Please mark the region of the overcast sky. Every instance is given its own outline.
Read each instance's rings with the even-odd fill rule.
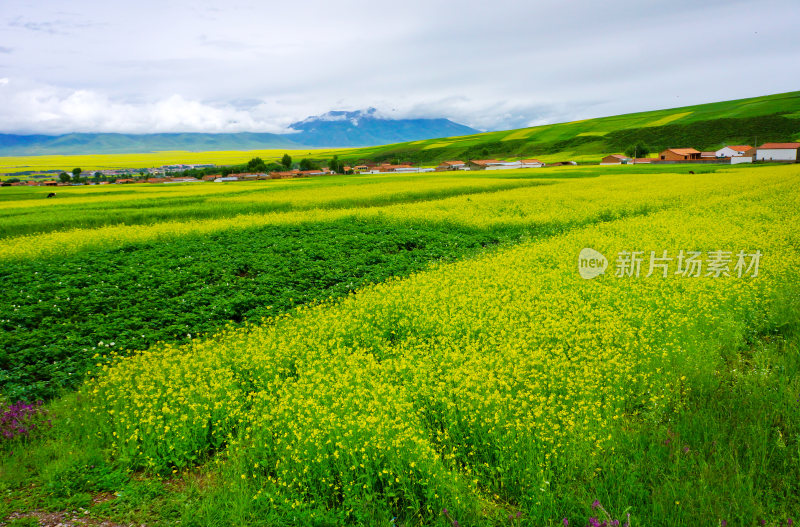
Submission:
[[[373,106],[389,117],[445,117],[486,131],[800,90],[800,1],[644,0],[479,1],[397,0],[230,1],[174,0],[123,2],[104,0],[2,0],[0,7],[0,132],[57,134],[71,132],[193,132],[284,131],[291,122],[336,109],[354,110]]]

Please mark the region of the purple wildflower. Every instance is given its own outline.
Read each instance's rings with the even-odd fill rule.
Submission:
[[[600,527],[600,523],[596,518],[592,517],[590,517],[589,520],[591,527]]]
[[[727,521],[723,519],[722,521],[721,519],[721,527],[727,527]]]
[[[600,504],[599,500],[594,500],[592,504],[591,505],[592,509],[596,509],[600,507],[601,507],[601,502]]]
[[[26,437],[37,428],[41,427],[45,421],[49,424],[49,420],[45,420],[46,411],[42,409],[43,402],[38,400],[35,404],[30,404],[20,401],[3,408],[0,414],[0,435],[6,439],[13,439],[18,436],[22,436]]]
[[[569,525],[569,521],[566,517],[562,519],[562,522],[561,522],[564,527],[568,527]]]
[[[787,521],[787,526],[791,527],[792,525],[793,527],[793,520],[792,518],[788,518]]]

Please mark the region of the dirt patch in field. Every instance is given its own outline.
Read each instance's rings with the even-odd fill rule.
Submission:
[[[13,512],[4,520],[0,522],[0,526],[4,526],[16,520],[31,519],[36,521],[40,527],[134,527],[136,524],[121,524],[91,516],[90,510],[83,508],[78,508],[74,510],[54,512],[38,510],[22,512]],[[92,498],[92,505],[98,505],[114,499],[116,497],[111,493],[99,493]]]

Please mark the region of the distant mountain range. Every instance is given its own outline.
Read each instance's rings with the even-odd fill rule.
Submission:
[[[479,133],[479,131],[446,119],[391,119],[380,117],[374,107],[369,109],[350,112],[344,111],[332,111],[320,116],[311,117],[290,126],[299,133],[284,136],[304,145],[321,147],[334,146],[371,146],[443,137],[460,136]]]
[[[169,133],[147,134],[93,133],[75,133],[60,135],[28,135],[0,134],[0,156],[43,155],[116,154],[167,151],[195,151],[250,150],[279,148],[294,149],[306,147],[347,147],[370,146],[479,133],[475,129],[444,119],[392,119],[380,117],[374,108],[361,111],[333,111],[320,116],[314,116],[292,124],[291,129],[297,132],[283,134],[261,133]]]

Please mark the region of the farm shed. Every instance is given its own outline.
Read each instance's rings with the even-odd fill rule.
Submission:
[[[486,166],[486,170],[501,170],[521,168],[521,162],[517,161],[512,162],[500,162],[495,164],[491,164]]]
[[[467,170],[467,165],[463,161],[457,160],[452,161],[445,161],[435,168],[436,172],[437,171]]]
[[[791,161],[795,162],[799,160],[800,143],[794,142],[788,143],[766,143],[758,147],[756,153],[756,160],[761,161]]]
[[[625,164],[630,163],[631,159],[623,155],[616,154],[613,154],[603,157],[600,164],[603,165],[610,165]]]
[[[487,159],[485,160],[472,160],[468,161],[468,165],[471,170],[485,170],[489,166],[495,166],[501,164],[502,162],[496,159]]]

